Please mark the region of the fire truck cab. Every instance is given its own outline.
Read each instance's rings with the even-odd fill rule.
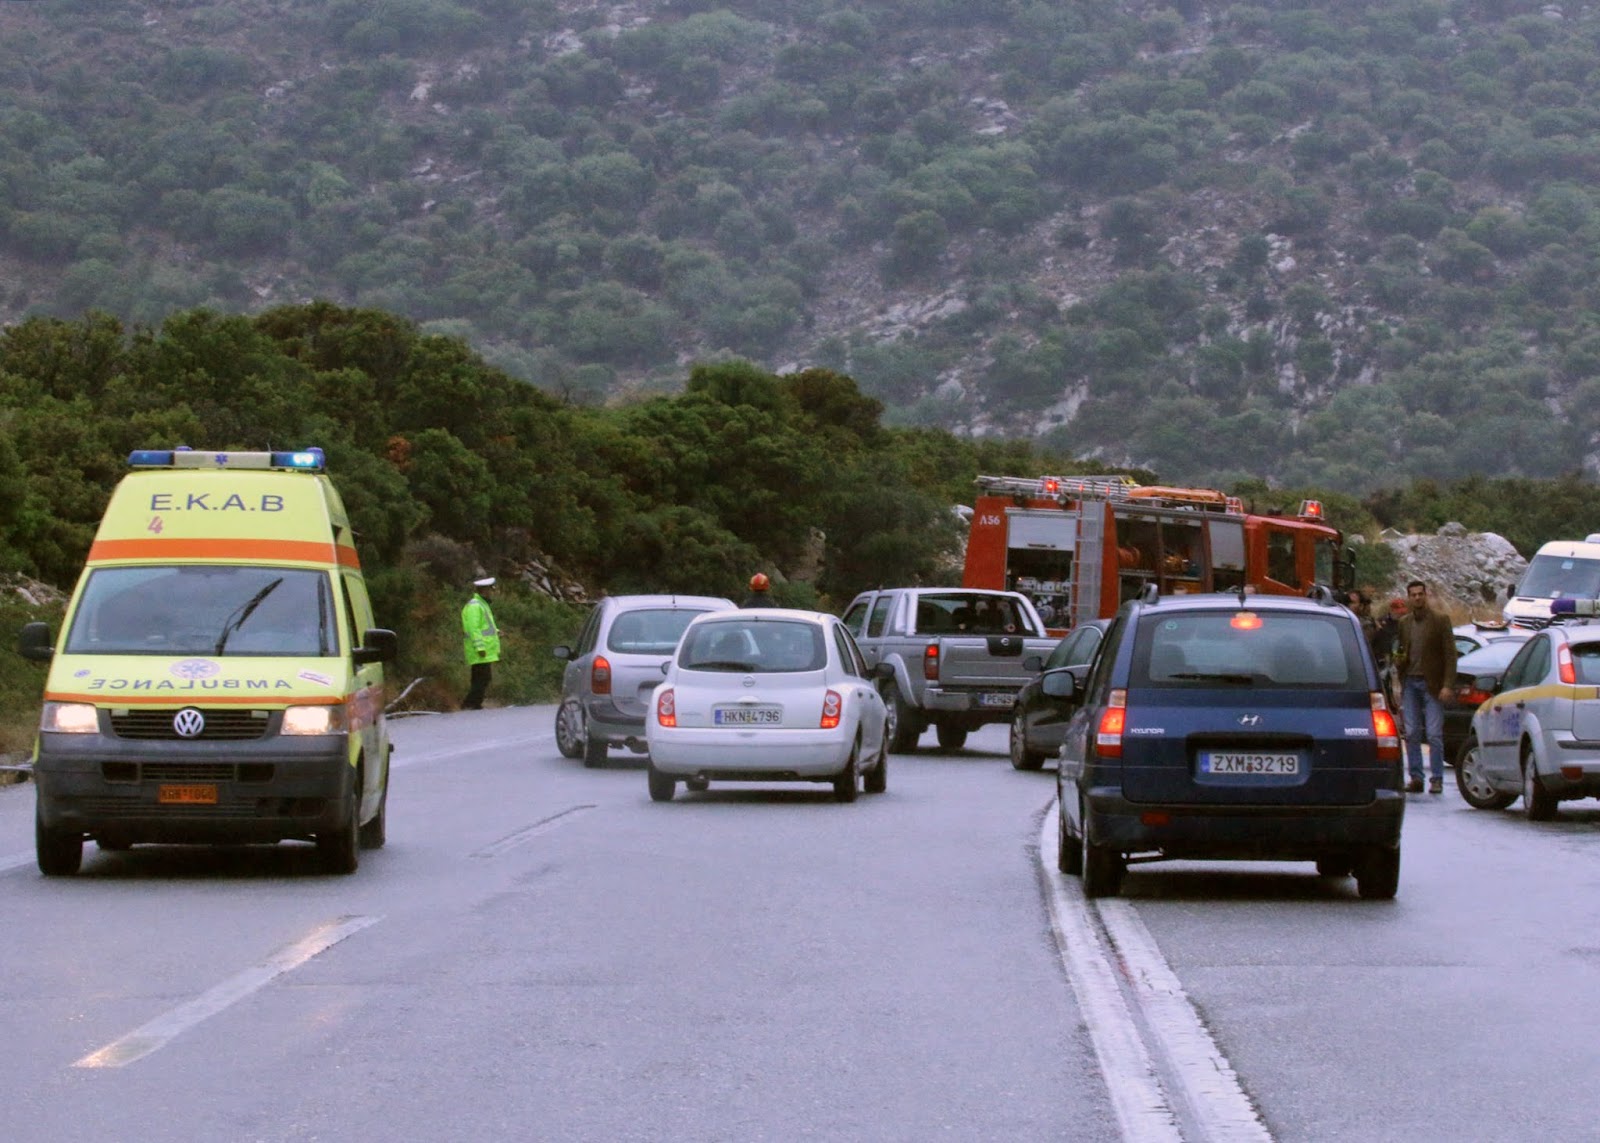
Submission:
[[[1014,590],[1030,596],[1051,630],[1063,630],[1089,619],[1108,617],[1152,582],[1164,595],[1248,589],[1269,594],[1304,594],[1314,583],[1346,588],[1340,533],[1325,523],[1319,501],[1303,501],[1297,517],[1247,514],[1239,500],[1212,489],[1140,485],[1126,477],[981,477],[968,538],[963,586]]]

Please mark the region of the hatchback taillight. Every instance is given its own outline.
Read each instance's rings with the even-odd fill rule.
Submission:
[[[1123,734],[1126,727],[1126,690],[1116,689],[1111,691],[1099,722],[1096,739],[1097,752],[1102,758],[1121,758]]]
[[[591,671],[590,688],[592,693],[598,695],[611,695],[611,668],[608,660],[601,656],[597,656],[592,662]]]
[[[663,688],[657,693],[656,704],[656,718],[659,725],[665,727],[676,727],[675,702],[675,696],[673,688]]]
[[[826,692],[822,708],[822,713],[819,725],[820,729],[833,729],[840,725],[843,703],[843,697],[837,692],[831,689]]]
[[[930,642],[925,649],[923,663],[924,676],[926,680],[937,681],[939,677],[939,644]]]
[[[1384,696],[1381,692],[1371,692],[1372,724],[1373,732],[1377,745],[1377,761],[1388,763],[1398,763],[1401,759],[1401,749],[1397,725]]]

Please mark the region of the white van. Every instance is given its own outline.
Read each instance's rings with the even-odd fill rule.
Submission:
[[[1600,598],[1600,533],[1592,533],[1582,541],[1552,541],[1543,545],[1532,559],[1503,610],[1504,617],[1513,624],[1545,621],[1550,618],[1550,600],[1560,597]]]

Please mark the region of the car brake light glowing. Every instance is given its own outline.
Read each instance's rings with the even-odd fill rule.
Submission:
[[[838,727],[840,723],[843,703],[842,695],[831,689],[826,692],[822,708],[822,713],[819,725],[821,729],[833,729]]]
[[[1122,741],[1126,723],[1126,690],[1116,689],[1111,691],[1099,722],[1096,740],[1098,754],[1102,757],[1120,758],[1122,754]]]
[[[597,656],[592,662],[590,684],[592,693],[598,695],[611,695],[611,668],[608,660],[601,656]]]
[[[1571,685],[1576,683],[1576,676],[1574,664],[1569,644],[1562,644],[1557,651],[1557,660],[1559,679],[1561,683]]]
[[[923,664],[923,671],[925,679],[935,681],[939,680],[939,644],[930,642],[925,648]]]
[[[1256,630],[1262,627],[1262,620],[1259,614],[1247,611],[1241,611],[1234,614],[1230,620],[1230,626],[1238,630]]]
[[[1401,759],[1401,751],[1397,725],[1393,715],[1382,692],[1370,692],[1373,733],[1377,743],[1377,761],[1384,763],[1398,763]]]
[[[663,688],[657,693],[656,708],[656,716],[658,724],[663,727],[676,727],[675,702],[674,688]]]

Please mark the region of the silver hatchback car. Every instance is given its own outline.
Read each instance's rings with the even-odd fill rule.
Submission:
[[[1600,796],[1600,696],[1600,624],[1578,618],[1540,631],[1527,640],[1499,678],[1490,675],[1474,682],[1490,694],[1474,712],[1471,732],[1457,763],[1457,787],[1470,805],[1482,809],[1502,809],[1521,797],[1525,814],[1534,821],[1553,818],[1560,801]]]
[[[737,609],[728,598],[678,595],[622,595],[601,599],[589,614],[579,634],[576,646],[560,645],[552,649],[555,657],[567,662],[555,727],[557,746],[565,757],[583,759],[586,767],[601,767],[613,745],[644,753],[644,725],[651,693],[663,680],[663,666],[669,662],[685,628],[695,617],[709,612]]]

